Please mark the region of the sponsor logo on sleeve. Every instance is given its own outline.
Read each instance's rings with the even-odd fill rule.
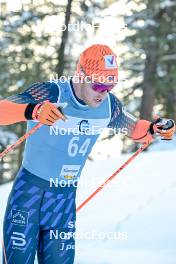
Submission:
[[[23,211],[14,209],[12,209],[11,214],[11,221],[13,224],[25,226],[28,224],[28,212]]]
[[[15,249],[23,250],[25,248],[26,244],[26,238],[24,234],[22,233],[17,232],[13,232],[11,237],[12,243],[12,248]]]

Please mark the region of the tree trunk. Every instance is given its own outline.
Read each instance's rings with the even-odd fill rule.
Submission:
[[[175,68],[173,64],[168,63],[167,68],[168,74],[170,74],[170,81],[166,90],[165,97],[165,108],[166,112],[170,118],[174,119],[176,122],[176,90],[174,78],[172,75],[173,73],[173,76],[175,72]]]
[[[143,93],[141,105],[141,118],[147,119],[150,120],[152,119],[152,114],[155,98],[155,91],[156,81],[155,81],[157,73],[158,56],[159,44],[159,36],[160,38],[158,27],[154,25],[155,26],[152,26],[148,27],[149,33],[148,31],[149,40],[148,45],[146,49],[146,58],[144,74],[144,79],[142,87],[143,91]],[[153,17],[153,21],[158,25],[160,24],[160,21],[162,17],[165,13],[165,9],[159,9],[158,13]],[[153,8],[153,3],[155,3],[151,0],[148,3],[148,8],[151,9]]]
[[[141,116],[139,116],[143,119],[146,119],[151,120],[152,116],[152,112],[154,104],[155,94],[155,78],[157,61],[156,56],[156,44],[154,43],[152,43],[149,45],[151,48],[147,56],[145,64],[144,76],[143,87],[142,85],[143,93],[141,105],[141,110],[140,112]]]
[[[64,69],[65,65],[64,57],[65,49],[68,37],[68,25],[70,21],[71,13],[71,8],[73,0],[68,0],[68,2],[65,15],[65,23],[66,29],[63,31],[62,36],[61,43],[60,47],[58,51],[58,63],[56,67],[56,72],[58,75],[58,77],[62,76],[63,74]]]

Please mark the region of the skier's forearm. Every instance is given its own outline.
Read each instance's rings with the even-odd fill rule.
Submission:
[[[0,101],[0,125],[8,125],[23,121],[32,120],[36,120],[43,124],[48,125],[52,125],[59,119],[63,119],[61,120],[66,121],[66,118],[61,111],[59,111],[55,105],[49,102],[45,102],[40,104],[35,104],[31,103],[27,104],[19,104],[6,100],[2,100],[4,101]]]
[[[27,119],[25,117],[25,111],[28,104],[19,104],[11,102],[7,100],[3,100],[1,101],[0,102],[0,125],[8,125],[23,121],[27,121]]]

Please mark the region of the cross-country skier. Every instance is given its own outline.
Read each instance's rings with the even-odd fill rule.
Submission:
[[[126,111],[124,109],[121,102],[110,92],[115,86],[118,78],[118,72],[116,56],[108,46],[97,44],[89,47],[80,55],[75,74],[72,78],[64,82],[60,80],[35,83],[23,92],[3,100],[0,103],[0,125],[8,125],[20,122],[27,122],[27,130],[32,129],[38,121],[44,125],[27,139],[22,164],[14,183],[8,201],[4,221],[3,233],[4,245],[3,264],[33,264],[36,252],[38,256],[38,264],[73,264],[75,252],[74,245],[75,220],[76,220],[75,206],[76,186],[87,158],[101,131],[105,127],[127,129],[128,136],[137,142],[152,142],[154,132],[158,133],[163,139],[172,139],[175,129],[175,124],[173,120],[160,118],[155,123],[145,120],[138,120]],[[57,108],[67,102],[66,108]],[[57,178],[58,186],[52,184]]]

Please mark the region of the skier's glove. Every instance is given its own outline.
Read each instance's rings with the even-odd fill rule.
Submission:
[[[151,135],[154,134],[150,132],[150,128],[152,124],[150,121],[144,120],[138,120],[132,133],[131,138],[136,142],[142,143],[146,143],[150,144],[153,140],[153,136]]]
[[[25,113],[25,117],[29,120],[38,120],[40,123],[51,126],[52,125],[58,120],[60,119],[64,121],[67,119],[62,112],[61,108],[58,108],[53,104],[48,101],[45,102],[41,104],[29,104],[26,109]]]
[[[157,133],[155,134],[161,136],[161,139],[164,140],[172,140],[173,136],[175,132],[176,128],[174,120],[170,119],[163,118],[159,118],[155,120],[150,127],[151,134],[152,133]]]

